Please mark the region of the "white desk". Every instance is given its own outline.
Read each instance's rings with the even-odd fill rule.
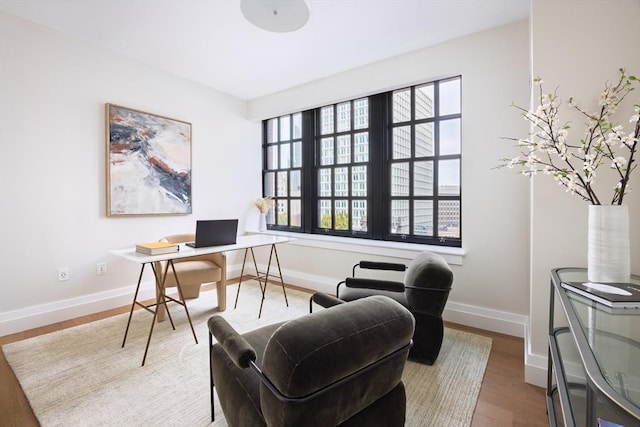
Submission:
[[[183,298],[180,284],[172,260],[200,255],[239,250],[245,250],[240,280],[234,308],[237,304],[246,264],[247,256],[250,252],[257,275],[251,277],[259,282],[262,294],[262,299],[258,318],[261,314],[273,256],[277,262],[278,275],[273,274],[270,276],[279,278],[284,294],[286,305],[288,306],[287,298],[276,248],[277,244],[289,242],[294,239],[286,237],[266,235],[248,235],[238,237],[236,244],[201,248],[192,248],[180,243],[179,251],[161,255],[147,255],[136,252],[135,248],[130,248],[110,251],[115,255],[137,263],[141,264],[141,269],[123,340],[122,348],[125,344],[133,312],[136,304],[154,314],[141,366],[144,366],[151,338],[160,307],[166,308],[167,300],[182,305],[185,310],[195,341],[198,343],[197,339],[186,304]],[[156,281],[156,300],[154,304],[146,305],[137,301],[139,290],[145,267],[147,264],[151,265]],[[255,247],[271,246],[266,274],[262,274],[258,270],[253,250]],[[166,295],[164,285],[170,267],[175,277],[178,290],[179,300]],[[226,310],[226,287],[217,287],[218,306],[221,311]],[[167,261],[164,271],[157,271],[154,262]],[[166,309],[172,328],[175,329],[169,310]]]

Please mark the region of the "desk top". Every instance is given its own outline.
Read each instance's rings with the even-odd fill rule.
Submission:
[[[195,256],[250,248],[290,242],[294,238],[279,236],[255,234],[255,235],[238,236],[236,244],[198,248],[192,248],[183,243],[179,244],[179,251],[160,255],[148,255],[136,252],[135,247],[109,251],[115,255],[139,263],[147,263]]]

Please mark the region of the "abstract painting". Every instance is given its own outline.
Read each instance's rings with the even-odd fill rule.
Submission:
[[[186,122],[106,103],[107,180],[107,216],[147,215],[171,215],[190,214],[192,210],[191,189],[191,124]]]

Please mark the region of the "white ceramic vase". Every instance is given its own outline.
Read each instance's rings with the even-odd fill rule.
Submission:
[[[588,281],[597,283],[616,282],[627,282],[630,278],[630,248],[628,207],[624,205],[590,205],[588,220]]]
[[[266,231],[267,228],[266,223],[266,213],[260,213],[259,216],[259,222],[258,229],[261,233],[262,232]]]

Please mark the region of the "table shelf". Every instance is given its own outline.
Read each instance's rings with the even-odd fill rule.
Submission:
[[[586,269],[565,268],[552,270],[551,283],[549,329],[549,346],[547,403],[550,425],[598,427],[599,418],[627,427],[640,426],[640,309],[615,310],[565,289],[560,285],[564,281],[587,281]],[[640,283],[640,277],[632,276],[632,283]]]

